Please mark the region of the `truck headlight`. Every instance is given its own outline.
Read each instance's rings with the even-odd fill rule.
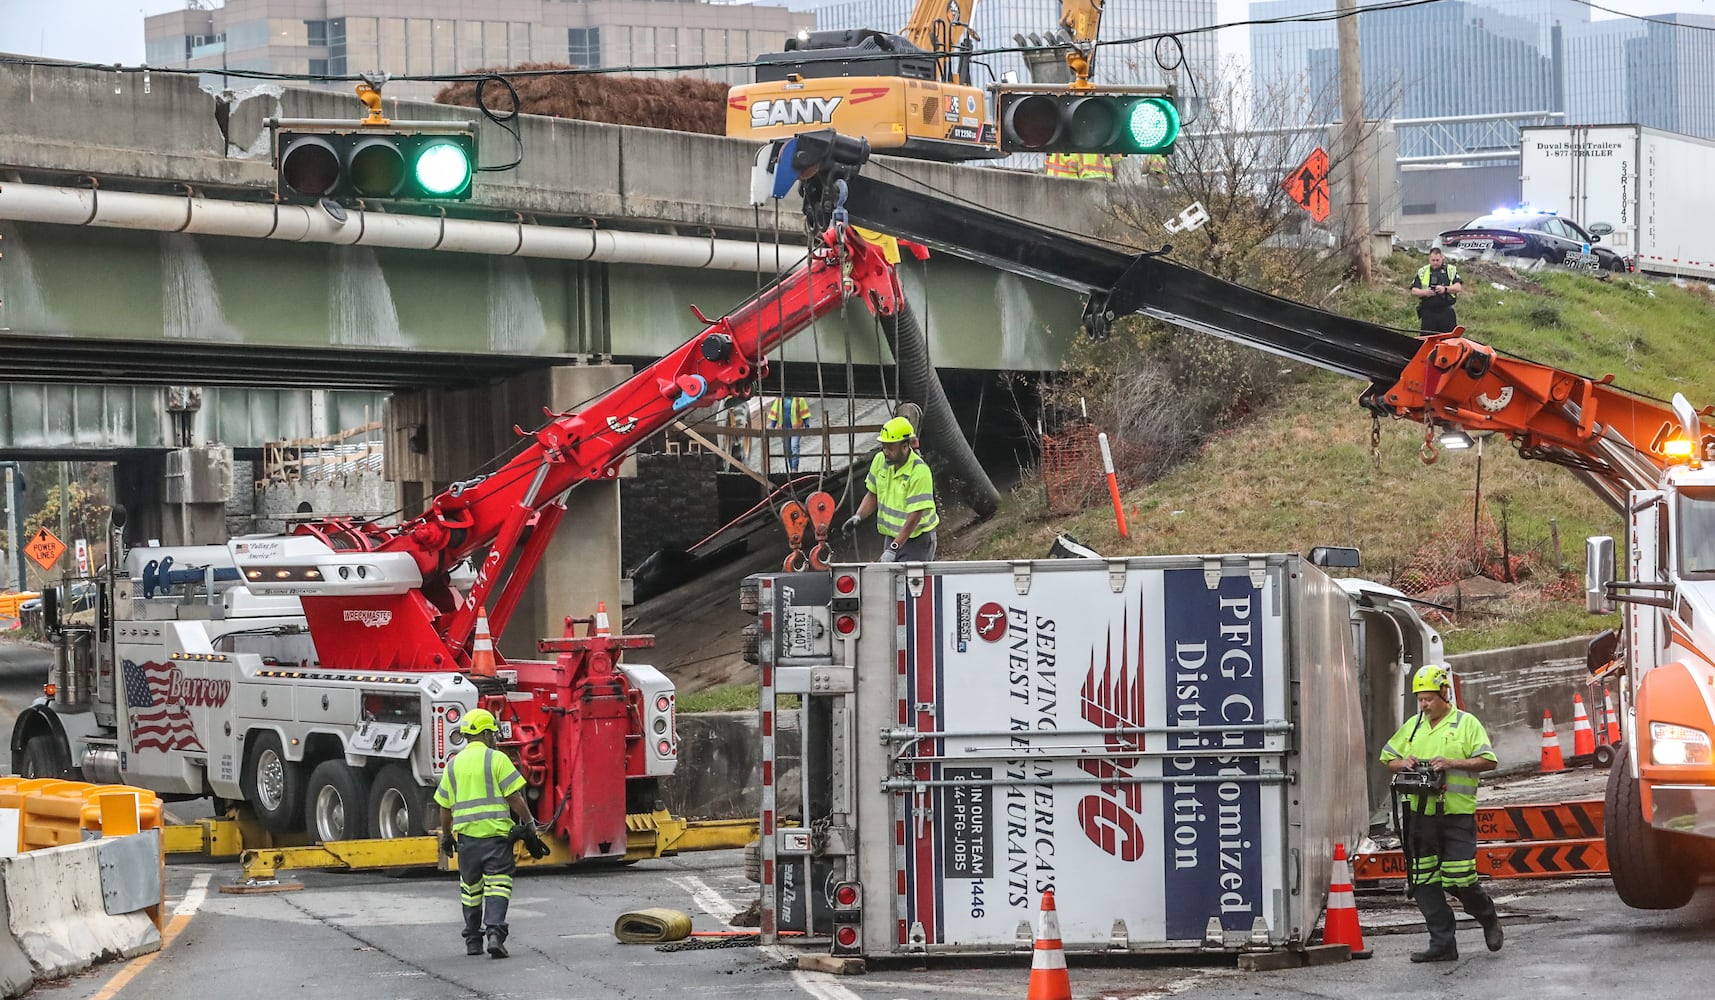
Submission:
[[[1712,762],[1711,741],[1709,734],[1691,727],[1671,723],[1651,722],[1650,729],[1652,745],[1651,754],[1653,764],[1661,765],[1708,764]]]

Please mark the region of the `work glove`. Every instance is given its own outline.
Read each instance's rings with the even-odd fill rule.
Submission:
[[[550,848],[541,837],[536,826],[532,825],[522,829],[521,838],[532,858],[538,860],[546,857],[550,852]]]
[[[444,854],[450,856],[456,854],[456,839],[454,835],[451,831],[443,831],[440,836],[440,846]]]
[[[878,562],[885,563],[892,563],[898,561],[900,557],[899,550],[890,547],[884,550]]]
[[[860,525],[862,520],[861,516],[854,514],[845,521],[842,525],[842,533],[849,534]]]

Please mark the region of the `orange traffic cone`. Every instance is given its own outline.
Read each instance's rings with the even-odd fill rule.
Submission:
[[[479,606],[471,657],[471,671],[472,676],[496,677],[496,663],[492,637],[490,633],[485,607]]]
[[[1056,911],[1053,891],[1043,892],[1038,931],[1035,942],[1031,975],[1026,1000],[1073,1000]]]
[[[604,601],[600,601],[594,619],[592,634],[598,636],[611,636],[610,624]]]
[[[1353,892],[1351,871],[1343,843],[1335,847],[1331,883],[1324,920],[1323,944],[1347,944],[1353,958],[1369,958],[1373,954],[1364,944]]]
[[[1595,735],[1580,694],[1574,693],[1574,741],[1573,752],[1575,757],[1593,755],[1595,751]]]
[[[1605,687],[1604,692],[1605,726],[1605,742],[1611,745],[1618,745],[1621,741],[1621,733],[1611,691]]]
[[[1545,710],[1544,715],[1541,755],[1541,760],[1539,769],[1541,773],[1557,773],[1567,770],[1564,761],[1550,712]]]

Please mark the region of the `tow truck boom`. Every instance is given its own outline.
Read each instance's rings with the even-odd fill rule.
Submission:
[[[333,670],[450,669],[466,667],[478,607],[489,605],[491,633],[500,636],[565,509],[563,495],[578,483],[615,477],[624,455],[687,411],[744,391],[766,365],[766,354],[853,295],[877,311],[891,312],[899,296],[896,276],[880,253],[843,226],[828,226],[809,259],[731,314],[714,321],[698,314],[708,327],[674,352],[648,366],[582,410],[554,414],[533,433],[514,428],[525,440],[519,452],[497,470],[456,484],[434,498],[425,513],[394,526],[334,517],[297,527],[299,549],[287,549],[287,562],[315,562],[314,585],[276,560],[245,571],[250,589],[298,594],[323,666]],[[477,558],[477,580],[466,598],[452,587],[449,576],[457,563]],[[341,564],[366,567],[363,575],[338,573]]]

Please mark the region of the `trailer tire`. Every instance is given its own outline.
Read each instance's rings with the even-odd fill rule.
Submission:
[[[382,839],[423,836],[428,832],[432,790],[418,784],[409,766],[401,763],[390,763],[382,768],[371,785],[365,811],[369,836]]]
[[[1630,749],[1626,748],[1616,757],[1608,778],[1604,814],[1606,850],[1614,887],[1622,902],[1629,907],[1646,910],[1678,909],[1690,901],[1697,887],[1694,851],[1671,835],[1657,830],[1646,823],[1642,814],[1640,782],[1630,776]]]
[[[368,838],[367,812],[370,795],[370,778],[365,770],[348,766],[342,758],[321,761],[312,771],[306,787],[304,812],[307,831],[312,842],[327,842]]]
[[[745,878],[749,881],[755,883],[761,883],[761,842],[759,839],[751,842],[743,848],[743,867]]]
[[[241,776],[241,788],[244,798],[264,828],[276,834],[298,833],[302,831],[303,781],[302,766],[286,758],[279,736],[272,731],[260,730],[250,732],[244,766]]]
[[[739,586],[739,606],[741,611],[747,614],[754,615],[760,614],[760,593],[761,587],[760,580],[753,575],[742,579]]]
[[[762,636],[761,625],[757,622],[746,623],[741,632],[741,656],[744,661],[754,665],[760,663]]]

